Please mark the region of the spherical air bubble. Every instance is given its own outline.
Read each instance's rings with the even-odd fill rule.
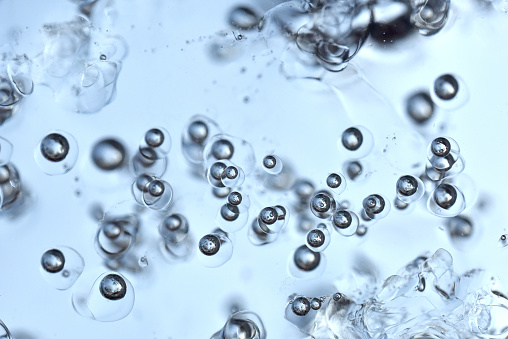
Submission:
[[[163,210],[168,208],[172,202],[173,194],[173,189],[169,183],[161,179],[154,178],[146,184],[143,190],[142,199],[145,206],[153,210]]]
[[[115,272],[106,272],[100,276],[94,283],[91,289],[87,295],[73,294],[73,306],[81,315],[103,322],[112,322],[120,320],[129,315],[133,308],[135,300],[135,295],[133,287],[129,280],[119,273]]]
[[[267,207],[263,208],[258,215],[258,223],[262,230],[266,233],[277,233],[281,231],[285,226],[289,216],[287,214],[287,209],[282,206],[278,205],[279,206]]]
[[[6,210],[12,206],[18,200],[22,193],[22,189],[18,171],[12,164],[8,163],[0,167],[0,211]]]
[[[333,214],[332,219],[332,225],[335,230],[340,234],[347,237],[355,235],[359,226],[359,219],[357,215],[353,212],[349,210],[338,210]]]
[[[417,201],[422,198],[425,193],[425,187],[423,183],[420,178],[415,176],[409,175],[405,175],[400,177],[397,181],[396,186],[396,192],[398,200],[408,204],[409,203]]]
[[[332,173],[327,176],[326,182],[327,186],[331,189],[333,193],[339,195],[344,192],[347,186],[346,180],[344,176],[342,174],[338,173]]]
[[[435,0],[433,1],[416,1],[412,3],[413,8],[413,12],[411,16],[411,20],[412,22],[422,35],[429,36],[437,33],[443,28],[447,21],[450,4],[450,0]]]
[[[316,314],[317,316],[317,311],[312,308],[312,303],[310,299],[306,297],[299,294],[294,294],[288,297],[288,301],[286,305],[284,314],[284,318],[298,328],[302,332],[306,334],[310,334],[316,331],[317,323]]]
[[[414,206],[408,203],[401,200],[397,197],[394,200],[394,207],[399,211],[408,211],[410,206]],[[424,192],[425,194],[425,191]]]
[[[210,139],[212,137],[223,132],[222,131],[216,122],[205,116],[201,115],[196,115],[192,117],[184,128],[181,139],[182,145],[182,152],[186,159],[192,164],[199,164],[203,162],[203,154],[204,148]]]
[[[245,175],[242,169],[239,167],[232,165],[228,165],[222,172],[221,177],[221,181],[225,187],[238,187],[242,185],[245,179]]]
[[[434,82],[434,92],[440,99],[445,100],[451,100],[456,96],[459,89],[459,84],[453,75],[449,74],[445,74],[438,77]]]
[[[334,199],[330,193],[326,191],[319,191],[313,195],[310,201],[310,208],[313,214],[317,217],[323,219],[327,219],[332,216],[335,211],[336,207],[336,203]]]
[[[283,165],[282,161],[278,156],[274,155],[268,155],[263,158],[263,169],[268,173],[274,175],[278,174],[282,171],[283,167]]]
[[[306,180],[300,179],[295,182],[292,188],[292,190],[295,194],[300,200],[302,202],[307,203],[310,198],[314,192],[315,191],[315,187],[314,186],[311,182]]]
[[[144,206],[143,197],[143,192],[145,191],[145,187],[147,186],[149,182],[157,178],[146,174],[140,174],[134,181],[131,187],[131,192],[133,197],[136,201],[140,205]]]
[[[308,314],[310,312],[311,308],[310,301],[305,297],[298,297],[293,300],[291,307],[292,312],[298,316],[304,316]]]
[[[344,148],[346,151],[348,157],[356,159],[362,158],[368,155],[372,151],[374,144],[374,140],[372,134],[365,127],[361,126],[355,126],[347,129],[343,132],[340,140],[339,141],[339,149]]]
[[[347,175],[347,177],[351,180],[356,181],[362,178],[362,174],[365,172],[364,165],[358,161],[349,161],[351,162],[346,162],[344,165],[344,171]]]
[[[247,176],[255,167],[255,158],[253,148],[247,141],[225,134],[219,134],[210,138],[203,151],[203,158],[206,164],[212,163],[218,161],[230,160],[235,166],[242,168]]]
[[[65,246],[58,246],[60,247],[50,249],[44,252],[41,258],[40,272],[45,280],[52,286],[59,290],[66,290],[72,286],[82,273],[85,264],[83,258],[72,248]]]
[[[13,339],[11,334],[9,330],[5,324],[0,320],[0,338],[5,339]]]
[[[250,225],[248,229],[248,237],[250,241],[253,245],[259,246],[271,243],[275,241],[278,237],[279,233],[269,233],[265,225],[261,226],[259,222],[259,218],[255,218]]]
[[[368,229],[367,228],[365,225],[359,225],[357,230],[356,233],[357,236],[361,237],[365,236],[365,233],[366,235]]]
[[[326,261],[323,252],[317,252],[311,251],[306,245],[302,245],[292,252],[288,260],[288,270],[290,275],[296,278],[315,278],[321,275],[324,271],[326,265]]]
[[[167,216],[163,219],[159,225],[158,230],[160,235],[167,241],[171,243],[178,243],[184,240],[189,234],[189,227],[187,219],[183,215],[175,213]]]
[[[261,16],[253,9],[249,7],[243,6],[239,6],[232,9],[228,16],[228,23],[235,27],[239,29],[248,30],[255,28],[258,24],[261,18]]]
[[[227,197],[231,192],[231,188],[229,187],[212,187],[212,194],[219,199]]]
[[[152,128],[146,131],[140,143],[140,148],[145,148],[147,147],[155,149],[162,154],[166,155],[170,152],[172,144],[171,136],[167,130],[161,127],[155,127],[157,128]]]
[[[66,173],[72,169],[76,162],[78,155],[78,145],[75,139],[68,133],[60,131],[55,131],[45,136],[39,143],[34,152],[34,156],[37,164],[47,175],[57,175]]]
[[[427,203],[427,207],[429,211],[433,214],[437,216],[444,217],[453,217],[458,215],[465,209],[466,205],[465,199],[463,194],[460,189],[456,186],[452,184],[447,183],[443,183],[437,186],[430,196]]]
[[[199,240],[197,253],[199,259],[204,266],[212,268],[218,267],[222,265],[231,259],[233,252],[233,248],[232,243],[228,237],[226,233],[220,230],[217,230],[212,233],[204,236]]]
[[[212,336],[211,339],[266,339],[266,331],[262,322],[258,315],[249,311],[239,311],[232,314],[228,319],[223,328]]]
[[[506,247],[508,244],[508,234],[505,234],[501,235],[498,241],[498,246],[501,247]]]
[[[7,140],[3,138],[0,137],[0,166],[2,166],[8,163],[9,162],[12,155],[13,147],[11,143]]]
[[[457,142],[453,139],[449,137],[438,137],[433,140],[429,145],[427,149],[427,158],[436,169],[445,170],[452,166],[445,167],[440,165],[437,159],[442,158],[446,158],[451,156],[451,166],[457,160],[460,154],[460,148]]]
[[[367,215],[372,219],[380,219],[384,217],[389,213],[391,205],[389,201],[384,196],[377,194],[373,194],[366,197],[363,201],[363,207]]]
[[[234,191],[230,193],[229,193],[227,197],[227,199],[228,203],[239,208],[240,213],[244,213],[247,212],[251,205],[250,198],[247,194],[238,191]]]
[[[434,103],[431,98],[429,94],[425,92],[418,92],[408,97],[406,101],[406,112],[413,121],[418,124],[423,124],[433,117],[435,110]]]
[[[231,162],[221,161],[217,161],[215,162],[214,162],[207,168],[206,175],[208,182],[214,187],[220,188],[222,187],[226,187],[222,181],[222,176],[224,172],[230,163]]]
[[[126,150],[122,143],[115,139],[111,138],[107,138],[99,141],[93,146],[91,155],[93,163],[100,169],[106,171],[111,171],[119,168],[125,164],[126,156]]]
[[[133,157],[131,163],[132,172],[136,175],[146,174],[160,177],[166,172],[168,159],[155,148],[147,147],[140,147]]]
[[[124,255],[131,247],[135,241],[135,234],[132,234],[133,231],[125,227],[129,223],[129,219],[103,219],[99,224],[99,228],[96,235],[95,244],[96,250],[99,255],[105,259],[114,259]]]
[[[227,232],[235,232],[241,229],[247,224],[249,215],[247,211],[242,213],[238,206],[227,203],[218,210],[216,221],[218,226],[223,230]]]
[[[329,244],[331,239],[331,235],[329,229],[325,224],[321,223],[315,228],[309,231],[306,236],[306,246],[312,251],[317,252],[321,252],[327,248]]]
[[[460,249],[467,250],[465,249],[470,249],[471,240],[474,240],[477,230],[473,222],[470,218],[460,215],[448,219],[446,224],[448,233],[453,244]]]

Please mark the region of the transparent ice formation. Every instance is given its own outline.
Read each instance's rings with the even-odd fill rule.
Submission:
[[[310,308],[312,298],[299,295],[290,295],[285,314],[286,319],[310,336],[328,338],[327,332],[336,337],[359,338],[494,338],[506,336],[506,318],[499,323],[493,321],[492,314],[507,308],[507,300],[496,288],[492,281],[486,282],[484,270],[472,269],[461,275],[454,272],[452,256],[445,250],[440,248],[430,258],[420,257],[412,261],[397,274],[389,277],[383,283],[373,280],[376,288],[368,294],[366,290],[356,289],[349,296],[339,292],[329,296],[321,297],[323,304],[316,310]]]

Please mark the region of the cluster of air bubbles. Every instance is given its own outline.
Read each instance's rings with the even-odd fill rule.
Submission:
[[[427,154],[428,163],[426,169],[427,176],[432,180],[437,181],[455,176],[463,171],[465,167],[465,163],[460,153],[460,149],[456,141],[449,137],[438,137],[433,140],[428,147]]]
[[[45,136],[38,144],[34,151],[34,156],[37,164],[47,175],[58,175],[67,173],[73,168],[77,160],[79,151],[77,143],[73,136],[68,133],[61,131],[54,131]]]
[[[281,205],[275,205],[277,206],[266,207],[261,210],[256,219],[253,220],[248,232],[250,241],[255,245],[264,245],[275,241],[278,237],[280,233],[286,226],[289,220],[289,210]]]
[[[161,249],[164,254],[168,254],[171,259],[176,260],[180,260],[187,259],[193,251],[193,240],[189,230],[189,222],[182,214],[174,213],[165,217],[158,226],[158,230],[163,240],[161,243]]]
[[[380,219],[385,217],[389,213],[391,205],[389,200],[387,200],[384,196],[377,194],[373,194],[366,197],[363,201],[363,210],[370,219]]]
[[[55,91],[57,102],[61,103],[67,109],[80,113],[96,113],[113,100],[116,89],[116,82],[121,69],[122,60],[127,53],[126,43],[119,37],[107,36],[95,29],[94,22],[83,16],[79,16],[73,21],[65,23],[48,24],[43,26],[44,52],[37,58],[38,66],[44,70],[44,82]]]
[[[422,35],[429,36],[435,34],[441,30],[447,22],[450,6],[450,0],[411,0],[412,9],[411,20],[412,22]]]
[[[139,226],[139,222],[138,217],[131,215],[124,215],[126,216],[104,217],[99,223],[95,239],[95,247],[98,254],[104,259],[108,261],[119,260],[124,257],[134,246],[138,232]]]
[[[131,164],[132,169],[135,175],[145,174],[160,177],[165,173],[168,165],[168,158],[167,156],[171,148],[171,138],[169,133],[163,127],[158,127],[146,131],[140,143],[138,151],[135,154],[132,159]]]
[[[40,261],[40,271],[44,279],[53,287],[59,290],[65,290],[70,288],[77,280],[83,271],[85,264],[83,258],[72,248],[64,246],[50,249],[44,252]]]
[[[427,207],[429,211],[433,214],[437,216],[444,217],[454,217],[460,214],[466,207],[466,203],[465,198],[462,192],[458,187],[453,184],[449,183],[440,183],[434,190],[430,196],[427,202]]]
[[[359,227],[359,219],[357,215],[353,211],[344,209],[340,209],[335,212],[332,217],[332,225],[335,230],[340,234],[347,237],[357,234]]]
[[[79,290],[73,293],[72,300],[74,309],[82,316],[102,322],[112,322],[120,320],[129,315],[134,306],[135,298],[134,288],[128,279],[121,274],[116,272],[107,272],[100,275],[95,281],[91,287],[83,291]]]
[[[317,227],[313,229],[308,232],[305,239],[306,245],[311,251],[317,252],[321,252],[325,250],[328,246],[330,242],[331,238],[331,234],[327,225],[321,222]]]
[[[217,223],[219,227],[223,230],[227,232],[235,232],[240,230],[247,224],[249,215],[248,212],[250,205],[250,199],[248,195],[242,193],[237,191],[232,191],[227,197],[227,201],[219,210],[217,216]]]
[[[426,192],[424,184],[420,178],[415,176],[409,175],[405,175],[400,177],[397,181],[396,186],[396,192],[397,198],[401,203],[398,204],[399,208],[405,205],[402,204],[407,204],[415,202],[421,199]]]
[[[216,333],[212,335],[211,339],[266,339],[267,335],[263,323],[260,318],[256,313],[248,311],[238,311],[230,315],[223,328]]]
[[[135,179],[132,185],[132,192],[133,196],[138,203],[143,206],[153,210],[164,210],[168,209],[173,201],[173,190],[171,185],[166,181],[157,177],[144,174],[142,174]]]
[[[97,142],[93,145],[91,155],[92,161],[96,167],[104,171],[112,171],[121,168],[126,162],[127,157],[125,148],[123,144],[118,140],[114,138],[105,138]]]
[[[345,178],[342,174],[338,173],[332,173],[327,176],[326,181],[327,186],[337,195],[339,195],[344,192],[347,186],[346,180]]]
[[[204,266],[212,268],[218,267],[224,264],[231,259],[233,252],[233,248],[231,240],[229,238],[227,233],[217,228],[215,231],[202,237],[199,241],[197,254],[199,259],[203,264]]]
[[[372,151],[374,144],[374,139],[372,135],[369,130],[362,126],[355,126],[347,129],[343,132],[339,141],[339,149],[345,149],[349,158],[358,159],[362,158],[366,156]]]
[[[281,172],[283,168],[283,164],[281,159],[276,155],[268,155],[263,158],[263,169],[269,174],[275,175],[280,173]]]
[[[313,214],[317,217],[323,219],[327,219],[332,216],[336,209],[336,202],[331,193],[327,191],[322,190],[315,193],[310,200],[310,208]]]

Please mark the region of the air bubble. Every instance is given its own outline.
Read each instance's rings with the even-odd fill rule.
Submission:
[[[315,194],[310,201],[310,208],[313,214],[317,217],[322,219],[326,219],[332,216],[335,211],[336,207],[336,203],[334,199],[330,193],[326,191],[320,191]]]
[[[247,224],[248,220],[248,212],[240,210],[239,206],[234,205],[227,203],[220,208],[217,214],[217,225],[223,230],[227,232],[236,232],[243,228]]]
[[[234,27],[239,29],[250,30],[257,26],[261,18],[253,9],[245,6],[240,6],[232,9],[232,10],[229,14],[228,18],[228,22]]]
[[[0,320],[0,338],[5,339],[13,339],[11,334],[9,330],[5,324]]]
[[[125,255],[132,247],[135,242],[138,228],[138,222],[136,218],[132,216],[122,216],[124,217],[104,218],[99,223],[99,225],[95,240],[95,245],[97,253],[106,260],[116,259]]]
[[[112,322],[120,320],[129,315],[133,308],[135,300],[135,296],[134,289],[130,281],[121,274],[117,272],[106,272],[99,276],[90,290],[84,293],[80,292],[74,292],[72,299],[74,309],[82,316],[102,322]]]
[[[233,247],[231,242],[226,233],[218,229],[210,234],[203,236],[200,240],[198,246],[198,256],[203,265],[207,267],[213,268],[218,267],[224,264],[231,259],[233,251]]]
[[[133,157],[131,162],[131,166],[132,170],[135,175],[147,174],[153,176],[161,177],[166,171],[167,167],[167,157],[160,153],[156,148],[148,147],[140,147]]]
[[[194,115],[190,120],[183,130],[181,139],[182,145],[182,152],[185,157],[191,164],[196,165],[203,163],[204,155],[204,149],[210,139],[214,136],[222,132],[217,123],[206,116],[198,115]]]
[[[242,169],[239,167],[232,165],[228,165],[222,172],[221,177],[221,181],[225,187],[238,187],[242,185],[245,179],[245,175]]]
[[[266,339],[266,332],[263,323],[257,314],[249,311],[239,311],[232,314],[228,319],[223,328],[212,336],[211,339]]]
[[[326,183],[329,188],[332,189],[332,192],[338,195],[339,195],[344,192],[347,186],[346,180],[344,176],[342,174],[338,173],[330,173],[326,179]]]
[[[465,199],[463,194],[458,187],[452,184],[447,183],[443,183],[437,186],[430,196],[427,203],[427,207],[431,213],[437,216],[444,217],[453,217],[458,215],[464,210],[466,206]]]
[[[214,187],[221,188],[221,187],[225,187],[224,183],[222,181],[222,177],[225,170],[228,166],[226,162],[222,161],[217,161],[212,164],[212,165],[208,167],[207,171],[207,175],[206,175],[209,183]]]
[[[315,252],[321,252],[325,250],[328,246],[332,237],[328,228],[325,224],[321,223],[316,228],[309,231],[306,236],[306,246],[311,250]]]
[[[406,175],[401,177],[397,180],[396,187],[396,192],[398,200],[407,204],[417,201],[421,199],[425,193],[425,187],[423,183],[420,178],[410,175]]]
[[[380,219],[385,217],[389,213],[390,209],[390,202],[383,196],[378,194],[370,195],[363,200],[363,207],[367,215],[372,219]]]
[[[11,143],[7,140],[3,138],[0,137],[0,166],[2,166],[6,164],[10,161],[12,155],[13,147]]]
[[[344,166],[344,170],[347,175],[349,179],[355,181],[360,179],[364,171],[364,167],[363,166],[360,162],[356,161],[350,161],[352,162],[347,162]]]
[[[22,197],[23,193],[20,180],[18,171],[13,165],[9,163],[0,167],[0,212],[2,212],[12,208],[21,201],[20,197]]]
[[[444,74],[437,78],[434,83],[434,92],[440,99],[445,100],[450,100],[454,98],[459,90],[459,84],[457,80],[453,75],[449,74]]]
[[[372,151],[374,144],[374,140],[372,135],[365,127],[361,126],[355,126],[347,129],[343,132],[339,144],[339,148],[343,148],[347,151],[347,156],[351,158],[356,159],[362,158],[366,156]]]
[[[472,240],[474,240],[476,231],[475,227],[471,219],[462,215],[459,215],[448,219],[446,224],[449,236],[453,244],[458,248],[464,250],[468,250],[471,248]]]
[[[203,158],[206,165],[218,161],[226,162],[227,160],[244,171],[245,175],[248,175],[255,167],[255,158],[253,148],[247,141],[225,134],[218,134],[210,138],[203,151]]]
[[[413,12],[410,19],[422,35],[429,36],[437,33],[443,28],[447,21],[450,4],[450,0],[442,0],[424,1],[421,0],[412,2]]]
[[[219,139],[214,141],[211,145],[211,155],[217,160],[224,160],[224,159],[228,160],[232,158],[234,153],[234,148],[233,144],[230,140],[226,139]]]
[[[103,139],[98,142],[93,146],[91,156],[94,164],[99,168],[105,171],[111,171],[117,169],[121,167],[125,164],[126,154],[125,146],[116,139],[108,138],[107,139]]]
[[[357,215],[353,212],[349,210],[338,210],[333,214],[332,219],[332,225],[337,232],[342,235],[348,237],[356,234],[357,230],[359,226],[359,219]]]
[[[506,247],[508,244],[508,234],[505,234],[501,235],[498,241],[498,246],[501,247]]]
[[[153,177],[144,187],[142,192],[142,200],[145,206],[153,210],[164,210],[168,208],[172,202],[173,196],[173,190],[170,184],[164,180]]]
[[[305,245],[301,245],[291,254],[288,260],[288,268],[290,275],[296,278],[313,278],[317,277],[323,273],[326,265],[325,257],[323,252],[316,252],[312,251]]]
[[[65,246],[58,246],[60,247],[50,249],[44,252],[41,259],[40,271],[43,277],[50,285],[59,290],[65,290],[70,288],[80,276],[83,271],[85,263],[82,257],[72,248]]]
[[[264,157],[263,162],[263,169],[268,173],[274,175],[278,174],[282,171],[283,167],[283,165],[282,161],[278,156],[274,155],[268,155]]]
[[[162,221],[159,225],[158,229],[160,234],[163,238],[171,243],[178,243],[184,240],[188,236],[189,232],[189,227],[187,219],[183,215],[175,213],[167,216]]]
[[[406,104],[406,111],[410,118],[415,122],[419,124],[423,124],[430,120],[433,116],[435,111],[434,103],[431,98],[429,94],[425,92],[419,92],[412,95],[407,99]]]
[[[227,187],[212,187],[212,192],[214,196],[220,199],[223,198],[227,197],[231,192],[231,188]]]
[[[161,127],[157,127],[151,129],[146,132],[140,143],[140,148],[144,148],[148,147],[154,149],[163,155],[167,155],[170,152],[172,144],[171,136],[167,130]]]
[[[258,215],[257,220],[260,228],[266,233],[275,234],[273,233],[278,233],[285,227],[289,217],[287,214],[287,209],[282,206],[278,205],[276,206],[263,208]]]
[[[37,146],[34,152],[35,159],[39,167],[48,175],[58,175],[66,173],[72,169],[76,162],[78,155],[78,145],[75,139],[68,133],[60,131],[55,131],[45,136]]]

